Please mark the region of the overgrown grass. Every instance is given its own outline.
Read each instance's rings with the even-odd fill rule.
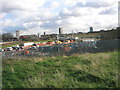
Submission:
[[[15,42],[12,42],[8,44],[6,44],[0,45],[0,48],[4,49],[4,48],[13,46],[18,44],[18,41],[13,41]]]
[[[115,51],[114,52],[100,53],[91,54],[89,53],[81,55],[64,56],[50,57],[46,57],[42,58],[38,57],[28,58],[24,58],[4,59],[3,57],[3,88],[111,88],[118,87],[118,53],[119,52]]]

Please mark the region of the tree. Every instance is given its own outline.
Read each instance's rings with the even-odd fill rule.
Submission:
[[[10,41],[12,37],[13,38],[14,38],[13,34],[9,33],[4,33],[3,35],[2,33],[2,38],[3,42]]]

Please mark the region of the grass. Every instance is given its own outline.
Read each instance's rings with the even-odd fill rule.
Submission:
[[[12,42],[8,44],[6,44],[0,45],[0,48],[4,49],[4,48],[13,46],[18,44],[18,41],[13,41],[15,42]]]
[[[49,41],[55,41],[51,39],[52,40],[47,40],[35,41],[35,43],[41,42],[39,43],[41,43]]]
[[[5,60],[3,59],[3,88],[111,88],[118,87],[118,52],[116,51],[112,52],[100,53],[90,54],[90,53],[79,55],[76,54],[71,56],[62,56],[50,57],[46,57],[40,58],[42,57],[23,58],[9,58]]]
[[[2,44],[0,47],[0,48],[5,49],[3,48],[11,47],[17,45],[19,45],[19,42],[17,41],[12,41],[14,42],[10,42],[6,44]],[[28,42],[30,41],[23,41],[23,43]]]

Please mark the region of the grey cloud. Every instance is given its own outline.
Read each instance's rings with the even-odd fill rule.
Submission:
[[[82,2],[78,2],[75,6],[82,7],[90,7],[94,8],[107,7],[111,5],[106,2],[86,2],[84,5]]]
[[[62,19],[66,19],[72,16],[75,16],[71,13],[69,14],[62,12],[60,12],[59,15]]]
[[[50,22],[45,22],[41,25],[40,26],[40,27],[45,28],[54,28],[59,26],[61,24],[59,24],[55,21],[48,21]]]
[[[114,8],[112,8],[106,9],[106,8],[110,7],[111,4],[107,2],[86,2],[85,4],[81,2],[79,2],[73,6],[69,7],[66,9],[67,11],[66,13],[63,8],[63,10],[61,10],[61,12],[59,14],[62,19],[65,18],[65,19],[71,17],[76,17],[88,15],[94,14],[93,13],[91,9],[93,8],[98,9],[101,7],[103,7],[107,10],[105,10],[100,12],[101,13],[97,12],[95,13],[102,14],[113,14],[117,12]]]
[[[30,24],[29,23],[28,28],[31,28],[40,27],[40,25],[36,24]]]
[[[15,3],[10,2],[6,2],[2,1],[3,2],[0,2],[2,6],[1,8],[3,9],[1,9],[3,13],[8,13],[13,11],[20,10],[18,11],[24,10],[22,7]]]
[[[76,8],[68,9],[70,8],[67,9],[71,12],[67,13],[66,13],[62,10],[59,14],[59,16],[63,19],[67,19],[73,17],[78,17],[92,14],[92,12],[90,10],[86,12],[81,11],[79,10],[80,11],[76,10]],[[77,8],[77,9],[81,9],[79,8]]]
[[[53,15],[55,16],[48,17],[42,16],[38,16],[40,17],[40,21],[44,21],[42,22],[47,21],[54,21],[59,20],[59,16],[57,15]]]
[[[57,15],[50,17],[46,17],[43,15],[36,15],[28,17],[22,19],[23,22],[24,20],[24,23],[37,22],[46,23],[47,24],[46,21],[51,21],[49,22],[53,23],[58,20],[60,20],[59,16]],[[49,26],[52,25],[51,23]],[[35,17],[36,17],[36,18],[35,19]],[[43,24],[43,26],[44,26],[44,25]],[[47,25],[47,26],[48,26],[49,25]]]
[[[69,13],[64,12],[64,10],[62,10],[60,11],[59,16],[63,19],[67,19],[71,17],[74,17],[81,16],[80,12],[76,12],[73,7],[71,10],[68,8]]]
[[[4,32],[15,32],[17,30],[26,30],[28,29],[23,26],[13,26],[15,27],[10,26],[7,26],[2,28],[4,31],[2,32],[6,31]]]
[[[115,9],[110,8],[108,9],[107,9],[103,11],[102,11],[98,14],[114,14],[118,11],[113,10]]]

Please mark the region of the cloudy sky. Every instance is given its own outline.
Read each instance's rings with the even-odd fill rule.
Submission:
[[[64,31],[64,33],[79,32],[87,32],[89,31],[89,27],[92,26],[96,32],[97,31],[103,29],[109,29],[114,28],[118,26],[118,1],[120,0],[103,0],[105,1],[99,0],[1,0],[0,3],[0,10],[0,32],[4,33],[7,32],[15,33],[16,30],[20,30],[20,33],[23,34],[36,34],[38,33],[43,34],[43,32],[45,32],[49,34],[52,33],[58,33],[58,27],[63,27]]]

